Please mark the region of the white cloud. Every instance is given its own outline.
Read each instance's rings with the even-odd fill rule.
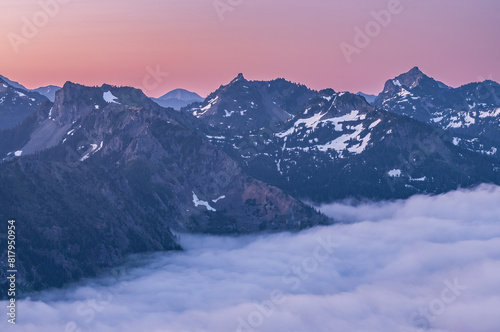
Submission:
[[[422,327],[434,332],[497,331],[500,324],[500,217],[500,187],[482,186],[472,191],[459,191],[435,197],[420,196],[390,203],[361,203],[355,207],[338,204],[323,206],[322,210],[348,223],[316,228],[294,234],[287,233],[239,237],[220,237],[181,235],[186,252],[155,254],[135,257],[124,275],[118,278],[110,277],[84,282],[64,290],[46,291],[18,303],[19,320],[14,329],[22,332],[82,331],[151,331],[158,332],[239,331],[301,332],[362,331],[406,332],[422,331]],[[1,331],[7,324],[4,318],[0,323]],[[65,324],[74,321],[75,326]]]

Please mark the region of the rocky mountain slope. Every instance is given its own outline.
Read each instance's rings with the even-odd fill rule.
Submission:
[[[375,105],[397,114],[406,115],[450,132],[455,137],[454,144],[486,155],[499,156],[500,142],[500,84],[490,80],[467,84],[458,88],[452,88],[431,78],[415,67],[408,72],[386,82],[384,90],[376,99]]]
[[[34,113],[40,104],[41,104],[48,99],[36,92],[26,90],[19,84],[0,77],[0,130],[12,128],[18,125],[30,115]]]
[[[227,85],[222,86],[217,90],[208,96],[202,104],[186,110],[203,122],[216,133],[227,131],[236,133],[242,130],[257,129],[265,127],[272,123],[284,122],[290,119],[301,110],[306,103],[314,96],[315,92],[302,85],[295,84],[282,79],[277,79],[269,82],[261,81],[247,81],[241,73]]]
[[[199,134],[186,126],[178,112],[159,107],[138,90],[104,85],[98,88],[91,88],[67,82],[56,95],[54,104],[47,102],[18,128],[0,134],[0,143],[7,134],[20,138],[9,143],[13,151],[0,165],[0,199],[2,203],[0,219],[16,218],[17,222],[19,250],[20,289],[24,291],[62,285],[68,281],[95,274],[99,269],[120,263],[127,254],[147,251],[180,249],[171,230],[220,234],[232,233],[237,234],[261,231],[295,230],[330,221],[312,209],[276,188],[247,175],[234,161]],[[2,266],[0,278],[4,280],[6,269]],[[2,256],[0,260],[4,265],[7,260]]]

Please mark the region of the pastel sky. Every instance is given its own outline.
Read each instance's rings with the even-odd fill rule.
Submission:
[[[500,0],[401,0],[397,11],[383,27],[376,24],[372,13],[387,9],[394,0],[215,0],[225,5],[226,12],[217,11],[212,0],[1,0],[0,7],[0,74],[20,82],[30,88],[51,84],[62,85],[67,80],[88,85],[113,84],[140,87],[150,96],[158,96],[174,88],[187,88],[204,96],[242,72],[248,79],[263,80],[281,77],[319,89],[330,87],[336,90],[363,91],[370,93],[380,93],[385,81],[417,65],[426,73],[452,86],[488,78],[500,81],[498,34],[500,30]],[[348,63],[340,47],[343,42],[355,46],[356,26],[363,30],[368,26],[372,29],[369,45],[362,45]],[[162,73],[157,81],[150,73],[156,69]],[[52,4],[52,10],[42,8],[41,4]],[[33,23],[37,31],[26,28]]]

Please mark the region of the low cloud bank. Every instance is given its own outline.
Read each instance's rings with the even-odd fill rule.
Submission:
[[[128,266],[111,271],[110,276],[84,282],[66,289],[42,292],[18,303],[18,324],[10,327],[5,316],[0,322],[0,330],[31,332],[81,331],[226,332],[283,332],[381,331],[386,332],[432,331],[436,332],[497,331],[500,323],[500,187],[482,186],[470,191],[458,191],[434,197],[418,196],[407,200],[387,203],[366,203],[355,206],[336,204],[322,206],[321,211],[347,223],[311,229],[297,234],[284,233],[269,235],[238,237],[221,237],[182,235],[181,241],[187,251],[180,253],[163,253],[134,257]]]

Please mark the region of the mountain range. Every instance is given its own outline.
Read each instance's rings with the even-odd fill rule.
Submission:
[[[51,85],[45,86],[30,90],[18,82],[10,80],[4,76],[0,75],[0,79],[1,79],[6,83],[12,87],[28,92],[36,92],[44,96],[48,99],[53,102],[55,98],[55,94],[61,87],[53,85]]]
[[[282,80],[268,82],[248,81],[240,74],[237,78],[207,97],[205,102],[184,111],[196,117],[199,130],[203,132],[210,141],[230,155],[252,176],[283,189],[301,199],[318,203],[330,202],[337,199],[352,198],[388,199],[405,198],[418,193],[428,193],[435,194],[484,182],[499,182],[498,161],[487,154],[479,154],[457,145],[454,134],[423,122],[370,105],[364,97],[346,92],[336,92],[332,89],[313,91],[303,86]]]
[[[447,131],[454,135],[454,143],[465,148],[484,154],[498,156],[498,147],[500,143],[500,83],[489,80],[467,84],[457,88],[452,88],[424,74],[417,66],[408,72],[386,82],[383,92],[375,100],[374,105],[394,113],[405,115]]]
[[[62,87],[50,85],[30,90],[18,82],[11,80],[4,76],[0,75],[0,84],[3,84],[0,88],[12,90],[14,94],[6,95],[4,91],[0,92],[0,115],[0,130],[13,128],[21,123],[25,118],[34,113],[39,105],[47,99],[54,103],[56,92]],[[196,93],[183,89],[175,89],[158,98],[151,98],[154,102],[163,107],[171,108],[178,110],[190,104],[203,101],[204,99]],[[29,95],[29,100],[18,99]],[[16,97],[16,90],[19,94]]]
[[[47,101],[20,126],[0,133],[3,151],[14,149],[14,153],[6,153],[4,161],[0,165],[0,198],[3,207],[0,213],[0,219],[7,220],[14,217],[17,221],[20,259],[17,266],[21,276],[18,282],[20,289],[26,291],[62,285],[66,282],[97,273],[98,269],[118,264],[129,254],[148,251],[181,249],[171,231],[223,234],[230,233],[238,234],[261,231],[297,230],[317,224],[327,224],[328,219],[279,189],[249,176],[230,158],[207,141],[200,134],[186,126],[176,110],[159,107],[139,90],[109,86],[87,87],[68,82],[57,93],[54,103]],[[3,251],[1,264],[7,260]]]
[[[266,231],[291,231],[333,222],[302,201],[321,203],[350,198],[375,200],[404,198],[418,193],[437,194],[482,183],[500,183],[500,161],[496,150],[500,143],[497,137],[499,116],[498,83],[491,81],[470,84],[454,89],[425,75],[416,67],[408,72],[388,81],[382,93],[371,103],[366,96],[328,89],[317,91],[281,78],[270,81],[249,81],[241,74],[202,100],[184,90],[177,90],[165,96],[164,100],[183,100],[187,103],[178,110],[161,105],[135,88],[110,86],[90,87],[68,82],[56,92],[54,102],[34,91],[24,90],[20,84],[0,78],[0,115],[6,130],[0,131],[0,199],[3,203],[0,219],[16,218],[18,227],[20,286],[21,292],[61,286],[82,277],[95,275],[100,269],[120,264],[129,254],[159,250],[181,250],[174,232],[241,234]],[[3,253],[0,259],[1,267],[8,261]],[[1,268],[0,279],[6,280],[4,272]],[[490,95],[478,94],[484,88]]]

